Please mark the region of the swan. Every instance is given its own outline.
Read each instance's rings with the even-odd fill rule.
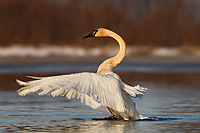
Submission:
[[[44,77],[37,77],[27,76],[30,78],[34,79],[34,80],[26,82],[16,79],[17,83],[23,87],[18,90],[17,91],[20,96],[24,96],[30,93],[38,93],[38,95],[42,95],[49,94],[54,97],[59,96],[64,96],[69,99],[75,98],[79,99],[83,103],[84,103],[94,109],[97,109],[101,107],[106,107],[108,112],[113,116],[118,119],[127,120],[134,120],[143,119],[147,118],[143,116],[136,110],[135,104],[132,100],[131,97],[137,98],[142,96],[146,92],[147,88],[140,87],[139,85],[133,87],[123,82],[117,74],[111,70],[118,65],[123,59],[125,55],[126,51],[126,46],[124,41],[119,35],[112,31],[104,28],[96,29],[88,35],[83,38],[96,37],[109,37],[113,38],[118,42],[120,49],[116,56],[108,59],[101,63],[98,68],[97,73],[87,72],[77,73],[73,74],[56,76]]]

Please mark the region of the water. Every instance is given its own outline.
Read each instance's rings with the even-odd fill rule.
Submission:
[[[71,64],[14,64],[16,65],[11,64],[8,64],[4,65],[0,65],[0,73],[28,73],[49,72],[55,72],[53,73],[63,72],[82,71],[96,71],[98,67],[98,64],[75,64],[77,65]],[[135,64],[129,63],[124,63],[126,64],[121,64],[117,67],[114,69],[119,71],[124,70],[128,71],[147,72],[172,72],[200,72],[200,64],[196,63],[170,63],[166,64],[160,63],[133,63]]]
[[[30,95],[23,97],[18,96],[17,93],[12,91],[8,92],[0,92],[0,132],[69,132],[113,132],[117,133],[126,132],[146,132],[150,133],[163,132],[200,132],[200,89],[189,89],[182,88],[170,89],[167,87],[161,87],[149,86],[148,85],[149,89],[142,99],[133,99],[136,103],[138,111],[143,115],[149,117],[156,117],[161,119],[159,120],[130,121],[116,120],[103,120],[101,119],[110,116],[107,112],[96,111],[85,105],[76,100],[69,100],[63,97],[58,97]],[[98,120],[91,120],[95,118]]]
[[[127,121],[119,120],[101,120],[106,117],[109,117],[109,113],[94,110],[76,100],[69,100],[63,97],[58,97],[31,95],[20,97],[15,91],[0,91],[0,132],[90,132],[114,132],[118,133],[125,132],[146,132],[150,133],[163,132],[200,132],[200,89],[191,85],[191,87],[186,88],[182,85],[175,86],[169,85],[159,86],[149,84],[143,85],[149,89],[142,99],[133,99],[136,104],[138,111],[143,115],[149,117],[156,117],[160,120]],[[19,64],[17,65],[0,65],[0,73],[34,73],[43,72],[50,73],[81,71],[95,71],[99,64],[79,64],[75,65],[71,64],[39,64],[31,65]],[[180,63],[165,64],[153,63],[149,64],[142,63],[138,64],[121,64],[114,70],[119,70],[149,72],[169,72],[173,73],[180,72],[194,72],[192,73],[200,72],[200,64]]]

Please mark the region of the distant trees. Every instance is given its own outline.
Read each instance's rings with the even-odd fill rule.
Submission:
[[[89,2],[83,1],[67,0],[66,2],[58,3],[46,0],[0,0],[0,46],[7,46],[13,44],[28,44],[32,45],[51,44],[62,45],[69,44],[87,46],[95,41],[94,40],[82,41],[83,36],[94,29],[100,27],[105,27],[113,30],[120,34],[125,40],[130,45],[164,46],[178,46],[189,45],[200,46],[200,26],[189,19],[186,11],[187,7],[184,5],[169,4],[163,8],[158,8],[153,11],[146,17],[140,20],[136,19],[125,5],[121,6],[117,4],[113,4],[108,1]],[[112,40],[108,39],[103,39],[96,41],[96,45],[104,43],[112,43]]]
[[[200,43],[200,25],[198,25],[193,22],[189,19],[185,5],[178,5],[172,4],[167,6],[167,7],[163,9],[159,8],[157,9],[144,19],[143,24],[143,29],[142,30],[144,34],[141,36],[143,36],[142,41],[147,41],[143,43],[151,43],[152,45],[161,46],[159,45],[167,46],[171,46],[192,45],[199,45]]]

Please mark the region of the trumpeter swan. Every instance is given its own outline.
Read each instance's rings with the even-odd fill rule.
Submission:
[[[104,61],[98,68],[97,73],[85,72],[66,75],[46,77],[30,77],[36,80],[25,82],[18,80],[17,81],[19,84],[25,86],[18,90],[19,95],[23,96],[27,94],[36,92],[39,95],[51,94],[53,97],[58,96],[64,96],[69,99],[74,98],[80,99],[81,102],[84,103],[94,109],[96,109],[103,106],[107,108],[110,113],[118,119],[128,120],[132,120],[143,119],[144,117],[138,113],[135,107],[135,103],[131,101],[131,97],[141,97],[142,95],[148,89],[138,86],[133,87],[128,85],[122,82],[120,78],[117,74],[112,72],[112,69],[120,63],[123,59],[125,55],[126,51],[126,46],[124,40],[117,34],[110,30],[103,28],[98,28],[88,35],[83,38],[94,37],[106,37],[108,36],[113,38],[119,43],[120,49],[117,55]]]

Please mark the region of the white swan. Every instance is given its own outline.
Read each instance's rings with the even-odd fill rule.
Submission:
[[[125,55],[126,51],[126,47],[125,43],[121,37],[115,33],[107,29],[103,28],[98,28],[84,38],[93,37],[106,37],[108,36],[113,38],[119,43],[120,49],[117,55],[104,61],[105,62],[101,63],[96,73],[92,73],[86,72],[67,75],[56,76],[46,77],[29,77],[36,80],[25,82],[18,80],[17,81],[19,84],[25,86],[18,90],[19,95],[23,96],[27,94],[36,92],[40,95],[51,94],[53,97],[58,96],[65,96],[69,99],[74,98],[80,99],[81,102],[84,103],[94,109],[96,109],[103,106],[107,107],[107,108],[112,115],[119,119],[128,120],[133,120],[142,119],[146,118],[139,114],[135,107],[135,103],[131,101],[131,97],[141,97],[142,95],[148,89],[137,86],[133,87],[123,83],[118,75],[112,72],[112,69],[120,63],[123,59]]]

